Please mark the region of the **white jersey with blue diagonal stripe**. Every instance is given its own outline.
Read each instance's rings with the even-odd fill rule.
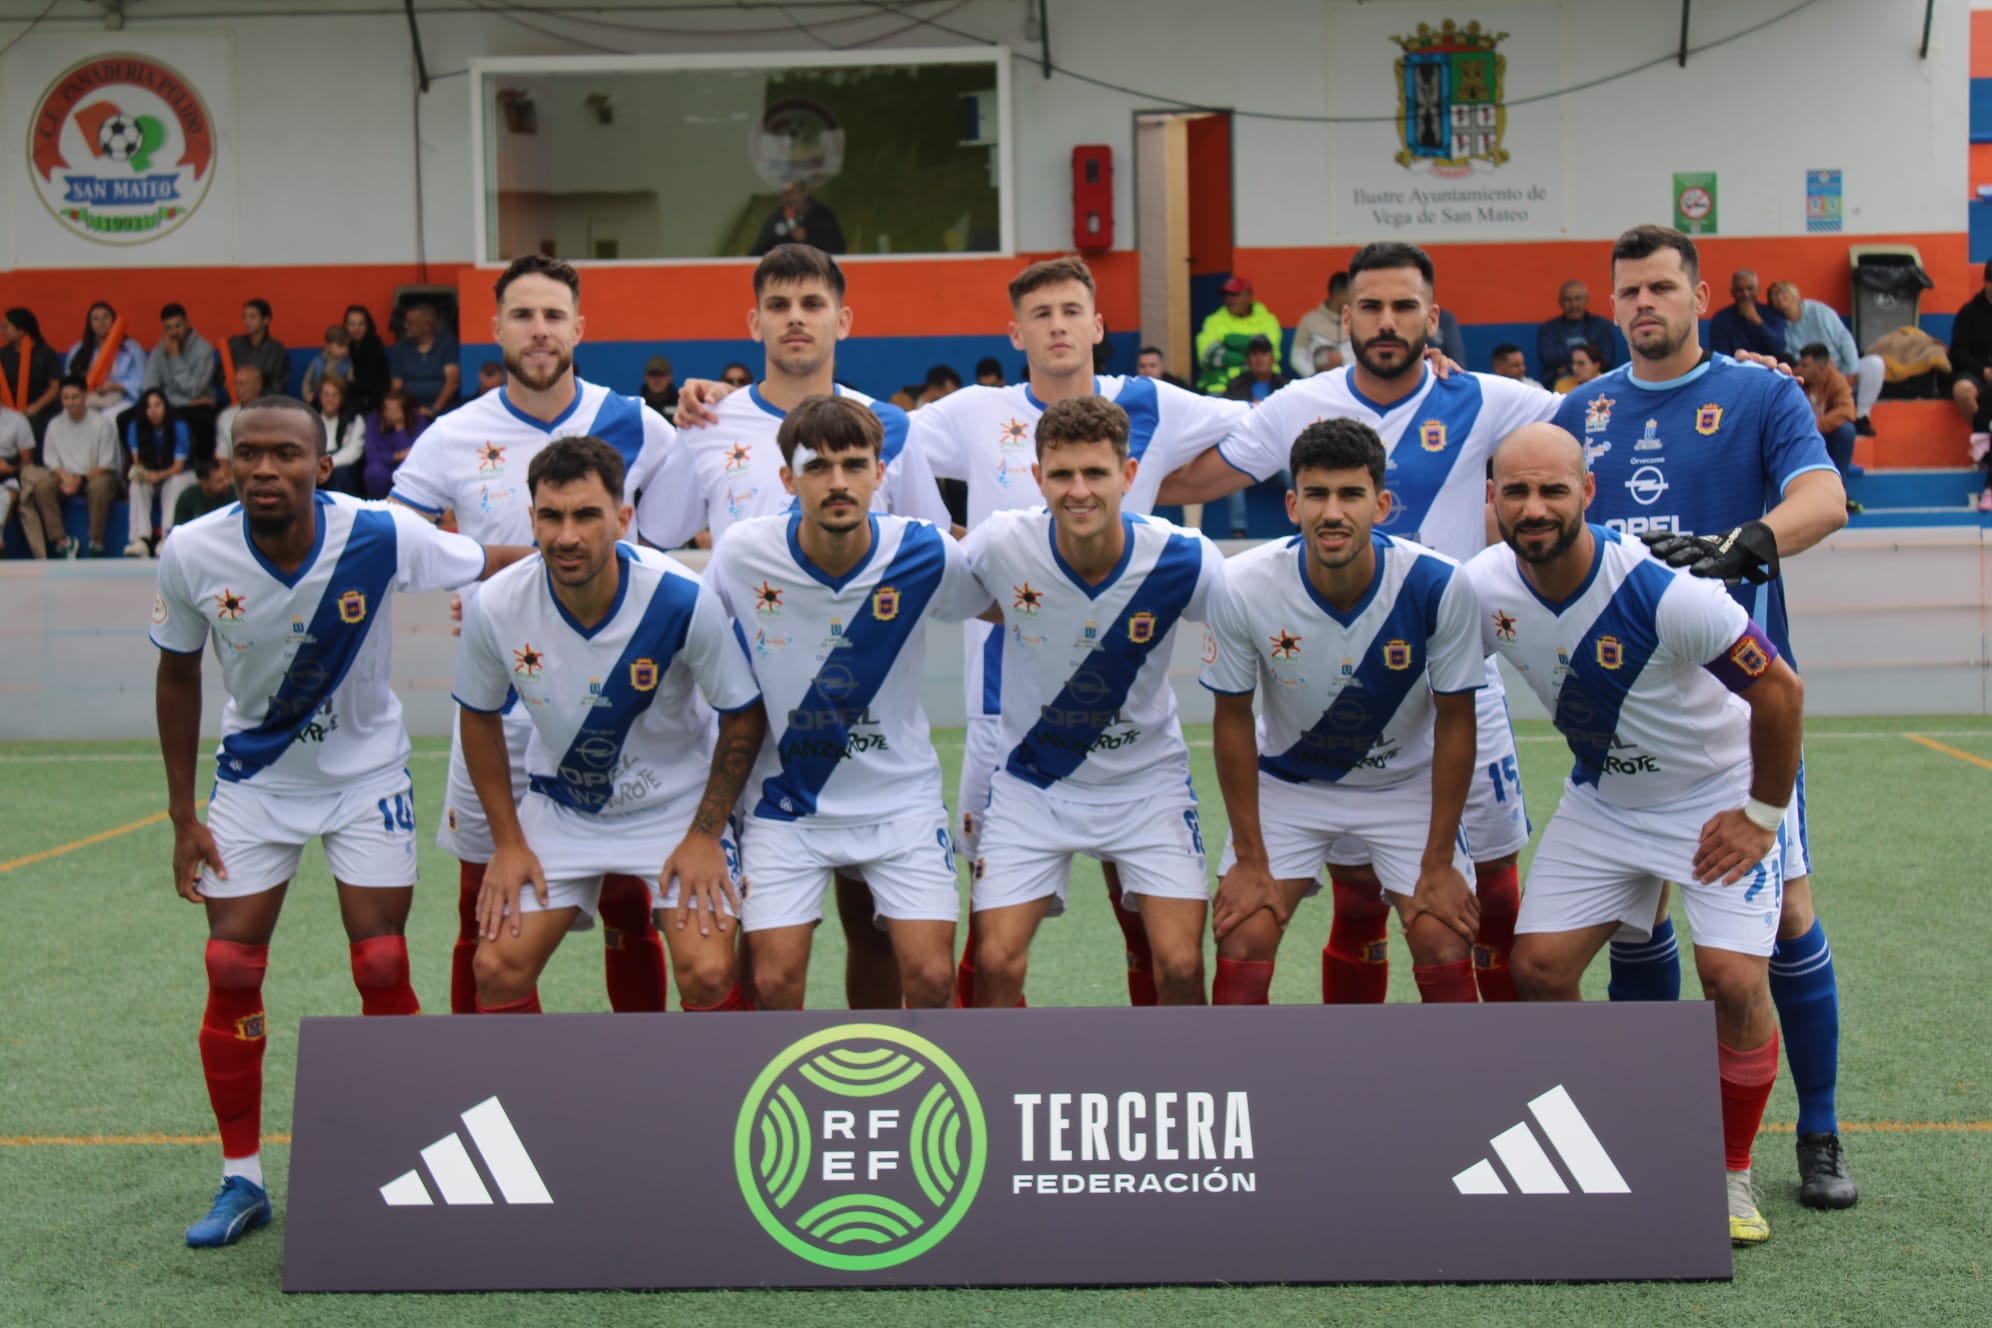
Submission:
[[[786,413],[766,399],[755,384],[731,393],[717,405],[713,426],[684,429],[659,481],[646,492],[637,512],[637,532],[654,546],[679,547],[706,529],[715,543],[738,520],[793,511],[794,499],[781,482],[782,461],[776,438]],[[883,428],[881,455],[886,477],[873,496],[872,509],[928,521],[947,529],[951,520],[924,457],[907,452],[908,415],[901,408],[839,385],[835,394],[871,408]]]
[[[1473,593],[1453,560],[1416,544],[1373,533],[1376,573],[1365,596],[1344,613],[1322,595],[1306,574],[1308,552],[1301,537],[1264,544],[1227,562],[1225,590],[1213,607],[1202,685],[1227,694],[1259,693],[1258,745],[1260,769],[1289,783],[1330,782],[1349,788],[1397,784],[1427,771],[1433,756],[1433,693],[1467,693],[1483,686],[1486,678]]]
[[[465,536],[439,531],[412,510],[320,492],[306,516],[316,522],[317,539],[306,561],[288,575],[264,558],[250,538],[246,513],[238,503],[176,528],[161,549],[150,639],[162,649],[188,655],[213,642],[226,693],[217,763],[218,778],[282,792],[324,790],[358,783],[405,766],[410,750],[398,700],[390,688],[392,594],[398,591],[458,589],[475,582],[485,568],[484,548]]]
[[[769,735],[747,787],[744,804],[755,818],[835,825],[865,824],[942,807],[941,772],[921,700],[926,619],[959,622],[983,610],[990,602],[970,572],[961,547],[946,531],[924,521],[872,513],[869,551],[851,571],[834,577],[810,561],[800,545],[801,515],[762,516],[739,522],[716,545],[704,576],[738,624],[769,712]]]
[[[1597,546],[1592,569],[1581,587],[1562,603],[1546,602],[1523,578],[1516,555],[1505,545],[1488,548],[1465,566],[1477,599],[1482,643],[1513,666],[1546,707],[1574,757],[1571,780],[1594,788],[1605,802],[1638,810],[1693,803],[1749,777],[1749,707],[1705,667],[1737,649],[1751,620],[1717,582],[1693,577],[1651,558],[1643,544],[1593,524]]]
[[[994,514],[964,541],[976,576],[1003,612],[1005,640],[1000,712],[1005,752],[1002,769],[1027,782],[1079,801],[1120,801],[1181,789],[1188,778],[1188,757],[1168,672],[1173,635],[1180,620],[1208,623],[1208,606],[1224,584],[1223,555],[1204,535],[1156,518],[1123,513],[1125,548],[1119,565],[1099,585],[1086,584],[1058,552],[1051,513],[1040,508]]]
[[[530,788],[570,810],[605,818],[645,814],[698,795],[707,781],[715,712],[752,706],[760,694],[720,599],[696,574],[661,552],[617,544],[617,596],[606,617],[584,628],[555,596],[544,561],[531,557],[496,575],[466,608],[452,691],[461,706],[487,714],[502,711],[513,688],[533,729],[525,757]]]

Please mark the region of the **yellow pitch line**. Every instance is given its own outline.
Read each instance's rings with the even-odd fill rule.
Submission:
[[[109,1146],[218,1145],[220,1141],[218,1134],[198,1135],[174,1135],[158,1133],[128,1135],[34,1136],[0,1136],[0,1147],[73,1146]],[[286,1135],[263,1136],[261,1142],[268,1144],[289,1145],[292,1136]]]
[[[60,856],[140,830],[167,820],[169,814],[161,812],[51,848],[0,863],[0,874]],[[205,799],[195,805],[197,810],[207,805]]]
[[[1972,754],[1919,734],[1912,733],[1906,735],[1910,740],[1933,750],[1992,771],[1992,760]]]

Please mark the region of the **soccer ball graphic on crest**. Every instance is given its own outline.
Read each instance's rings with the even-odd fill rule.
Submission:
[[[104,157],[113,161],[126,162],[136,156],[144,145],[143,132],[135,117],[119,114],[106,119],[99,128],[97,136],[99,150]]]

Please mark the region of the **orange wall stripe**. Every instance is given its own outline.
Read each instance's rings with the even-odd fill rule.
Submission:
[[[1970,13],[1969,52],[1969,76],[1973,78],[1992,77],[1992,10],[1978,9]]]

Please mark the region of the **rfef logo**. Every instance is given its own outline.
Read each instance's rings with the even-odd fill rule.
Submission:
[[[177,229],[201,203],[214,180],[215,129],[207,106],[197,90],[178,72],[152,58],[131,54],[111,54],[89,58],[58,74],[41,97],[29,122],[29,161],[35,188],[53,215],[87,239],[114,244],[143,243]]]
[[[961,1221],[977,1194],[988,1158],[988,1133],[980,1100],[958,1064],[931,1041],[885,1024],[847,1024],[806,1037],[785,1048],[756,1078],[741,1107],[735,1133],[735,1173],[750,1210],[772,1238],[799,1257],[827,1268],[870,1271],[906,1262],[934,1247]]]

